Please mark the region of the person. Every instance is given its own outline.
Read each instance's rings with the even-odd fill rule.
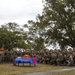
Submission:
[[[57,61],[57,65],[61,66],[63,63],[63,56],[61,52],[59,52],[58,55],[58,57],[56,61]]]

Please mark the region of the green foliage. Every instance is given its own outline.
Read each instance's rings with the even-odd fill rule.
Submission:
[[[63,48],[67,47],[68,46],[75,47],[75,33],[74,35],[75,31],[75,0],[43,0],[44,5],[44,9],[43,10],[42,15],[38,15],[36,19],[36,22],[31,24],[32,26],[33,27],[34,27],[39,36],[43,38],[45,42],[45,43],[49,44],[53,44],[53,43],[55,44],[56,42],[59,43],[60,47]]]
[[[26,48],[26,43],[24,42],[26,39],[26,33],[22,31],[24,30],[18,27],[20,26],[15,23],[11,23],[11,22],[7,24],[1,26],[0,31],[0,47],[1,49],[3,43],[4,45],[5,50],[8,49],[8,50],[12,50],[14,48]]]
[[[28,21],[28,25],[26,26],[24,25],[24,27],[27,27],[28,28],[28,32],[27,32],[27,41],[26,42],[27,42],[28,46],[29,49],[40,50],[45,48],[44,40],[43,37],[41,37],[41,35],[39,36],[39,32],[40,32],[40,30],[39,27],[37,26],[37,23],[34,21],[33,20],[30,20]],[[28,26],[28,27],[27,27]]]
[[[45,15],[44,19],[45,17],[49,19],[49,21],[48,19],[49,25],[47,24],[49,27],[50,25],[51,28],[49,29],[53,28],[52,29],[51,34],[51,35],[47,37],[51,37],[49,38],[55,42],[58,42],[61,47],[63,48],[68,45],[74,47],[75,45],[74,41],[75,43],[75,34],[74,33],[75,29],[74,31],[75,27],[75,20],[74,22],[75,16],[74,18],[75,14],[75,1],[73,0],[49,0],[51,1],[47,0],[49,1],[46,0],[46,2],[43,12],[44,17]],[[51,26],[54,26],[52,27],[51,27]]]

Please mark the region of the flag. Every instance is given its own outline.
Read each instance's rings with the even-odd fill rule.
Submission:
[[[4,52],[4,44],[2,44],[2,46],[1,51]]]

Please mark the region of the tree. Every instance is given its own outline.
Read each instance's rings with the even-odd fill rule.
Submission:
[[[46,30],[47,39],[49,39],[47,40],[51,39],[50,42],[50,43],[53,42],[51,43],[56,42],[58,42],[61,48],[65,48],[67,46],[75,47],[75,33],[74,35],[75,31],[75,0],[45,0],[45,4],[43,12],[43,15],[41,17],[43,16],[42,20],[43,24],[42,25],[43,27],[42,28]]]
[[[51,43],[55,44],[58,43],[62,49],[63,48],[64,48],[68,46],[75,47],[75,0],[43,0],[44,5],[44,9],[43,10],[42,15],[39,15],[37,16],[35,24],[30,24],[33,25],[36,29],[36,31],[38,31],[40,36],[44,38],[45,42],[45,43],[49,44],[53,44]]]
[[[20,48],[26,48],[26,45],[25,40],[27,39],[26,36],[27,38],[26,34],[22,28],[21,29],[17,23],[11,23],[11,22],[7,24],[1,26],[0,31],[0,46],[1,48],[2,44],[4,44],[4,48],[9,50],[13,50],[12,49],[17,47]]]
[[[26,29],[26,27],[28,31],[27,32],[27,41],[26,41],[28,45],[28,47],[29,49],[40,50],[45,48],[44,40],[43,37],[39,36],[39,31],[37,25],[36,27],[36,22],[32,20],[29,20],[27,25],[26,23],[23,27]]]

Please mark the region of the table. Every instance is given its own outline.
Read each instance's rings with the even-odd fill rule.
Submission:
[[[22,62],[24,67],[24,63],[29,63],[31,67],[31,64],[35,66],[37,63],[37,58],[36,57],[32,58],[28,58],[18,57],[14,60],[14,65],[18,64],[19,66],[20,62],[21,64]]]

